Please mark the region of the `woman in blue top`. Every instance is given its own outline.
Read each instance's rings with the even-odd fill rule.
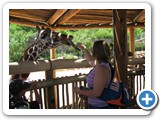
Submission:
[[[104,101],[98,98],[102,93],[104,89],[108,87],[111,79],[111,69],[109,64],[110,58],[110,54],[111,54],[109,46],[106,41],[102,40],[98,40],[94,42],[92,50],[92,54],[91,55],[89,51],[82,43],[78,43],[77,45],[80,49],[84,50],[85,54],[85,56],[90,65],[94,67],[93,68],[92,70],[88,75],[86,80],[89,88],[93,88],[89,90],[81,90],[80,88],[76,87],[75,86],[74,92],[79,93],[77,94],[83,95],[88,97],[88,102],[90,110],[91,109],[93,108],[97,109],[110,108],[110,106]]]

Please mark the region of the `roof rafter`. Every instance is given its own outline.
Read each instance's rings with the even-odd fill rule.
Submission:
[[[93,29],[98,28],[96,29],[103,28],[112,28],[113,26],[109,24],[101,24],[100,26],[100,24],[84,25],[73,25],[75,26],[71,25],[64,25],[50,26],[46,25],[48,24],[33,22],[34,21],[29,21],[21,19],[21,20],[16,18],[10,17],[10,23],[13,23],[21,25],[35,28],[37,26],[42,26],[46,28],[51,28],[53,30],[71,30],[86,29]],[[142,23],[130,23],[132,24],[127,24],[127,28],[132,27],[144,27],[144,24]]]
[[[68,10],[66,9],[58,9],[49,19],[47,22],[50,26],[51,25],[55,24],[55,22]]]
[[[17,24],[29,27],[36,28],[36,26],[42,26],[47,27],[47,25],[43,23],[39,23],[35,22],[22,19],[18,19],[13,17],[10,17],[9,20],[10,24],[11,23]]]
[[[41,26],[42,26],[55,29],[62,29],[60,28],[69,29],[85,29],[96,28],[100,27],[101,29],[104,25],[104,29],[105,28],[112,26],[113,22],[113,18],[112,9],[10,9],[9,12],[10,23],[14,23],[30,27]],[[145,10],[141,9],[126,9],[127,12],[126,17],[127,27],[144,27],[145,21]],[[120,21],[121,21],[119,18],[117,19]],[[118,12],[117,15],[119,15]]]
[[[145,17],[145,10],[142,10],[133,20],[133,22],[140,21],[144,19]]]
[[[71,9],[73,10],[68,10],[57,22],[57,24],[62,24],[69,20],[70,19],[77,14],[80,10],[81,9]]]

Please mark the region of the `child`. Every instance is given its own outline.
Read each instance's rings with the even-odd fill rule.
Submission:
[[[9,85],[10,98],[9,103],[9,108],[12,109],[37,109],[41,108],[39,106],[40,103],[41,105],[41,101],[40,96],[37,90],[37,87],[36,82],[29,83],[19,79],[16,79],[12,81]],[[29,90],[34,90],[35,94],[35,96],[36,100],[31,102],[28,101],[25,96],[26,91],[28,91]]]

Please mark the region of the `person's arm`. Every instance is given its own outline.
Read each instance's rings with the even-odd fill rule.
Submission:
[[[35,98],[38,103],[41,104],[41,99],[39,94],[37,90],[37,85],[35,81],[33,83],[32,81],[31,89],[33,89],[35,94]]]
[[[91,90],[82,90],[77,87],[74,89],[74,92],[78,93],[78,94],[90,97],[99,97],[103,91],[104,88],[107,80],[109,80],[111,72],[110,74],[110,70],[103,66],[99,66],[96,70],[95,75],[93,86],[93,89]]]
[[[95,66],[93,57],[90,53],[88,49],[87,50],[86,46],[81,43],[77,43],[77,46],[82,50],[84,50],[85,55],[86,59],[91,66]]]

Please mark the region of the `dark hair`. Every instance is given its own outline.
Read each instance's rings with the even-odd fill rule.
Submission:
[[[14,81],[13,79],[9,85],[9,90],[12,95],[17,95],[23,90],[27,89],[32,85],[30,83],[26,82],[25,82],[22,80],[18,79],[14,79]]]
[[[128,52],[128,56],[133,56],[133,53],[132,52]]]
[[[106,41],[104,40],[98,40],[94,42],[92,51],[93,57],[99,61],[100,62],[108,62],[110,58],[110,54],[111,54],[110,48]]]

